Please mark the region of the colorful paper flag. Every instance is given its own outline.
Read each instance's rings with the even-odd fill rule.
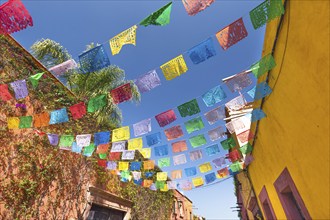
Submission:
[[[225,159],[224,157],[219,157],[221,158],[217,158],[213,160],[212,159],[212,163],[216,166],[214,167],[219,168],[226,164]]]
[[[242,152],[240,153],[247,154],[252,152],[252,145],[249,143],[246,144],[239,148],[241,149],[238,149]]]
[[[240,95],[235,98],[234,98],[225,104],[226,108],[227,107],[229,111],[236,111],[242,109],[246,104],[247,103],[245,99],[242,95]]]
[[[121,152],[125,150],[126,148],[126,141],[121,141],[117,142],[113,142],[112,145],[111,152]]]
[[[124,150],[122,153],[122,160],[133,160],[135,156],[135,150]]]
[[[8,86],[7,84],[0,84],[0,97],[2,101],[8,101],[12,99],[13,98],[11,94],[9,93]]]
[[[72,115],[73,119],[79,119],[83,117],[85,114],[86,116],[86,107],[84,102],[80,102],[80,103],[74,105],[70,107],[69,108]],[[94,111],[95,110],[95,106],[94,103],[91,107],[92,109],[90,110]]]
[[[135,171],[130,172],[132,173],[133,179],[135,184],[140,185],[142,184],[141,173],[142,172]]]
[[[8,117],[7,119],[8,129],[17,129],[19,128],[20,120],[18,117]]]
[[[97,148],[96,153],[99,154],[107,154],[110,146],[108,145],[110,144],[101,144],[97,146]]]
[[[181,165],[187,163],[186,156],[185,154],[181,154],[173,156],[173,164],[176,165]]]
[[[257,84],[255,92],[254,100],[258,100],[263,98],[269,95],[272,91],[272,90],[268,85],[266,82],[262,82],[258,84]]]
[[[40,78],[43,76],[44,72],[40,73],[38,73],[34,75],[33,75],[28,78],[31,83],[34,89],[35,88],[38,86],[38,85]]]
[[[167,172],[157,172],[157,181],[166,181],[167,179]]]
[[[35,128],[47,126],[49,125],[50,117],[49,113],[47,112],[43,112],[45,113],[35,114],[33,115],[34,121],[33,123]]]
[[[219,178],[227,178],[225,177],[229,176],[229,171],[227,167],[224,168],[217,171]]]
[[[51,112],[49,124],[55,124],[67,122],[69,120],[66,108],[61,108],[63,109],[56,110]]]
[[[94,144],[97,146],[101,144],[105,144],[110,142],[110,132],[108,131],[104,131],[102,132],[94,133]]]
[[[118,169],[121,171],[125,171],[129,169],[129,162],[119,161],[118,164]]]
[[[213,88],[206,93],[202,95],[202,98],[207,107],[213,106],[215,104],[222,101],[223,100],[227,97],[226,93],[223,90],[221,86],[217,86]]]
[[[119,53],[123,45],[130,44],[136,45],[136,33],[137,25],[135,25],[122,32],[114,37],[109,41],[111,50],[112,51],[112,55],[115,55]]]
[[[267,0],[262,3],[252,10],[250,12],[250,18],[253,25],[254,29],[258,29],[259,28],[268,22],[284,14],[284,8],[281,0]]]
[[[210,6],[215,0],[182,0],[184,6],[189,16],[195,15],[199,12],[204,10],[206,8]]]
[[[156,71],[157,70],[152,70],[147,73],[146,73],[135,80],[135,83],[141,93],[147,92],[155,88],[160,85],[161,85],[161,82],[159,77]]]
[[[57,146],[59,142],[59,136],[56,134],[47,134],[50,145]]]
[[[245,143],[254,138],[254,135],[251,130],[246,130],[248,131],[245,131],[236,135],[238,140],[240,141],[238,142]]]
[[[175,181],[167,181],[167,186],[169,190],[173,190],[177,189],[177,182]]]
[[[172,1],[161,8],[154,12],[149,16],[141,21],[140,24],[141,25],[145,26],[145,27],[149,25],[158,25],[163,26],[169,24],[170,20],[170,16],[172,7]]]
[[[174,142],[170,145],[172,145],[172,149],[173,153],[177,153],[182,152],[188,150],[186,141],[185,140],[181,141]]]
[[[193,161],[198,160],[202,158],[202,151],[200,150],[195,150],[190,152],[189,151],[189,155],[192,162]]]
[[[97,155],[99,156],[99,158],[103,160],[105,160],[107,157],[107,153],[101,153]],[[106,163],[105,162],[102,166],[106,167]]]
[[[188,167],[190,168],[185,168],[184,171],[185,171],[185,175],[188,177],[193,176],[197,174],[197,170],[196,167]]]
[[[226,154],[226,158],[229,159],[230,162],[234,162],[240,159],[241,157],[241,156],[238,150],[237,149],[233,149],[233,150],[228,153],[230,154]]]
[[[195,177],[197,178],[192,178],[192,182],[195,187],[199,187],[203,185],[204,185],[204,181],[202,177]]]
[[[10,85],[14,91],[15,93],[15,98],[17,99],[21,99],[26,97],[27,95],[28,97],[28,92],[26,82],[25,80],[16,80],[18,81],[11,82]]]
[[[76,63],[73,59],[70,59],[62,63],[57,65],[50,68],[49,67],[49,71],[53,74],[58,77],[58,76],[62,75],[68,71],[69,70],[77,68],[77,64]]]
[[[107,169],[112,170],[116,170],[117,168],[117,162],[113,161],[108,161],[107,164]]]
[[[76,142],[73,142],[71,148],[71,150],[72,152],[81,154],[81,152],[83,148],[84,147],[78,146]]]
[[[247,37],[248,33],[244,25],[243,19],[241,18],[240,18],[223,29],[219,31],[216,35],[217,39],[218,39],[219,43],[224,50],[226,50],[230,47],[246,37]]]
[[[194,99],[190,101],[183,104],[179,106],[178,105],[178,109],[180,113],[181,117],[191,116],[200,112],[200,109],[198,103],[196,99]]]
[[[156,184],[156,188],[160,190],[161,189],[163,189],[165,185],[165,181],[156,181],[155,184]]]
[[[33,26],[33,22],[32,18],[27,10],[23,4],[20,0],[10,0],[0,6],[0,35],[12,34],[13,33],[24,29],[28,27],[29,26]]]
[[[93,72],[97,71],[106,67],[110,66],[110,62],[106,52],[105,51],[104,47],[101,45],[99,45],[79,55],[80,68],[81,68],[84,73]]]
[[[194,64],[198,64],[216,55],[216,51],[214,47],[212,38],[208,38],[208,39],[196,46],[192,48],[188,51],[190,59],[191,59]]]
[[[224,150],[228,150],[235,147],[236,145],[236,143],[234,139],[232,138],[234,137],[229,137],[228,139],[221,141],[221,144]]]
[[[201,146],[207,143],[207,142],[203,134],[195,136],[194,136],[190,138],[189,139],[190,143],[193,148]]]
[[[240,91],[249,86],[252,85],[252,81],[249,76],[248,73],[245,72],[237,74],[232,77],[228,79],[224,80],[224,82],[231,92],[235,92]]]
[[[208,161],[207,163],[201,164],[199,167],[200,172],[203,173],[208,172],[212,170],[212,167],[210,163]]]
[[[211,141],[213,141],[226,137],[227,133],[226,135],[226,132],[222,126],[220,126],[218,127],[213,129],[209,131],[208,132],[209,137]]]
[[[165,157],[167,158],[163,158],[158,160],[158,164],[159,168],[168,167],[170,166],[170,157]]]
[[[141,168],[141,162],[135,161],[134,161],[130,163],[130,170],[132,171],[136,170],[140,170]]]
[[[250,154],[248,155],[246,155],[244,162],[245,166],[247,166],[254,161],[254,159],[252,155]]]
[[[134,124],[133,125],[134,135],[137,136],[143,135],[148,133],[151,132],[151,119],[149,118],[150,119],[146,119]]]
[[[173,170],[171,173],[171,178],[174,179],[181,179],[182,177],[182,170]]]
[[[266,117],[266,114],[259,108],[257,108],[253,110],[251,114],[252,114],[251,118],[251,122],[254,122],[260,120],[265,117]]]
[[[146,170],[153,170],[154,168],[154,164],[156,163],[152,160],[146,160],[148,161],[143,161],[143,169]]]
[[[273,54],[269,54],[265,56],[260,60],[256,63],[251,66],[250,68],[255,77],[258,78],[267,72],[272,69],[276,66],[276,63],[272,55]]]
[[[234,173],[238,172],[242,170],[242,167],[240,163],[239,162],[235,162],[233,163],[228,167],[230,167],[230,171]]]
[[[254,99],[256,90],[256,86],[255,85],[252,89],[247,92],[249,96],[253,99]]]
[[[139,149],[139,152],[142,154],[143,158],[148,159],[151,157],[151,148],[142,148],[144,149]]]
[[[176,139],[183,136],[183,132],[180,125],[178,125],[167,129],[164,131],[168,141]]]
[[[192,119],[184,123],[187,131],[188,133],[189,134],[195,131],[196,131],[200,130],[204,128],[204,124],[201,118],[202,117],[198,117],[193,119]]]
[[[167,145],[163,145],[161,146],[157,146],[154,148],[155,156],[166,156],[170,153],[168,151],[168,147]]]
[[[250,118],[245,115],[231,120],[230,122],[226,123],[226,126],[229,131],[231,134],[236,133],[240,133],[250,128],[251,126],[251,122]]]
[[[137,150],[142,149],[143,146],[143,142],[142,137],[137,138],[128,140],[128,150]]]
[[[179,189],[187,191],[192,189],[192,183],[188,180],[182,180],[178,183],[178,187]]]
[[[224,119],[226,117],[225,113],[225,109],[224,106],[220,106],[204,114],[209,124],[211,125],[215,123],[220,120]]]
[[[143,182],[143,187],[149,188],[149,186],[150,188],[153,183],[153,180],[148,180],[144,179]]]
[[[22,116],[20,117],[19,128],[31,128],[32,124],[32,116]]]
[[[172,110],[173,109],[166,111],[155,116],[156,119],[160,127],[163,127],[171,123],[176,120],[176,116],[174,111]]]
[[[166,63],[160,66],[161,69],[166,79],[167,80],[171,80],[177,77],[186,72],[187,72],[188,68],[185,61],[183,57],[183,55],[179,55]]]
[[[91,134],[83,134],[81,135],[77,135],[76,138],[76,144],[79,146],[84,147],[90,145],[91,138]]]
[[[107,98],[106,95],[100,95],[94,98],[91,98],[88,103],[88,112],[91,113],[95,112],[101,109],[105,106],[106,106],[107,102]]]
[[[213,172],[205,175],[206,184],[208,184],[214,182],[216,179],[216,174]]]
[[[61,135],[59,145],[60,148],[65,147],[71,147],[73,142],[74,142],[74,136],[72,135]]]
[[[130,131],[129,126],[125,126],[125,127],[118,128],[113,130],[112,133],[112,142],[122,141],[124,140],[128,140],[130,137]]]
[[[130,100],[132,98],[132,94],[131,87],[130,83],[126,83],[126,84],[120,86],[116,88],[111,90],[110,93],[114,103],[117,104]]]
[[[205,148],[205,150],[208,156],[212,156],[216,154],[220,153],[220,150],[217,144],[213,144],[215,145],[212,145],[208,147]]]
[[[146,136],[147,144],[149,146],[151,146],[161,143],[161,134],[162,133],[159,132],[149,135]]]
[[[121,152],[110,152],[109,155],[109,160],[113,161],[117,161],[120,160],[121,156]]]

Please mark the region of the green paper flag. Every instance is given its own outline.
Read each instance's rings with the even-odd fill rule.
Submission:
[[[44,73],[43,71],[42,73],[38,73],[34,75],[33,75],[28,78],[31,83],[34,89],[35,88],[38,86],[38,83],[40,79]]]
[[[232,138],[234,137],[231,137],[223,141],[221,141],[221,144],[224,150],[228,150],[236,146],[236,143],[234,139]]]
[[[32,123],[32,116],[22,116],[21,118],[20,116],[19,127],[20,128],[30,128]]]
[[[156,181],[155,184],[157,189],[163,189],[165,186],[165,181]]]
[[[207,142],[203,134],[201,135],[199,135],[192,137],[189,139],[191,146],[195,148],[196,147],[198,147],[207,143]]]
[[[258,78],[268,71],[274,68],[276,65],[275,61],[272,55],[273,54],[269,54],[265,56],[260,60],[256,63],[251,66],[250,68],[253,73],[254,74],[256,78]]]
[[[238,172],[242,169],[240,163],[239,162],[235,162],[230,165],[230,170],[233,172]]]
[[[99,154],[99,158],[102,159],[106,159],[107,157],[107,153],[101,153],[103,154]]]
[[[170,20],[171,9],[172,7],[172,2],[169,3],[152,14],[140,22],[140,25],[146,26],[151,25],[159,25],[163,26],[169,24]]]
[[[70,146],[71,147],[74,140],[74,136],[72,135],[62,135],[60,138],[59,146],[62,147],[66,147]]]
[[[258,29],[259,28],[268,22],[284,13],[284,8],[282,2],[282,0],[267,0],[262,3],[252,10],[250,12],[250,18],[253,25],[254,29]]]
[[[204,128],[204,124],[201,118],[202,117],[199,117],[192,119],[184,123],[187,130],[188,134],[192,133],[192,132],[200,130]]]
[[[98,96],[89,100],[88,105],[88,112],[94,112],[100,109],[106,105],[107,103],[106,95],[102,95]]]
[[[130,179],[130,171],[121,171],[121,177],[126,179]]]
[[[178,109],[180,113],[181,117],[191,116],[200,112],[200,109],[198,103],[196,99],[194,99],[190,101],[183,104],[179,106],[178,105]]]
[[[248,143],[244,145],[239,149],[241,152],[241,153],[246,154],[252,152],[252,147],[250,143]]]
[[[159,168],[165,167],[169,167],[170,165],[170,158],[168,157],[164,158],[158,160],[158,164]]]
[[[91,156],[93,153],[95,149],[95,146],[92,142],[89,146],[85,147],[84,147],[83,151],[83,155],[87,156]]]

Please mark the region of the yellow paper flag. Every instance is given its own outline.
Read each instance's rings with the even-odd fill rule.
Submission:
[[[141,148],[143,149],[139,149],[139,151],[145,159],[149,159],[151,156],[151,148]]]
[[[18,129],[19,127],[19,123],[20,119],[17,117],[9,117],[7,121],[8,125],[8,129]]]
[[[166,184],[164,184],[164,188],[160,189],[160,191],[167,192],[168,190],[168,185]]]
[[[129,162],[127,162],[119,161],[118,164],[118,168],[120,171],[124,171],[128,170],[129,166]]]
[[[109,41],[111,50],[112,51],[112,55],[115,55],[119,53],[123,45],[130,44],[136,45],[136,33],[137,25],[135,25],[130,28],[122,32],[114,37]]]
[[[197,187],[204,185],[204,181],[202,177],[196,177],[198,178],[193,178],[192,181],[194,186]]]
[[[167,81],[168,80],[172,80],[172,79],[177,77],[186,72],[188,69],[184,59],[182,55],[179,55],[179,56],[175,58],[160,66],[164,75]]]
[[[143,142],[142,137],[137,138],[128,140],[128,150],[138,150],[142,149],[143,146]]]
[[[115,142],[124,140],[128,140],[130,137],[130,133],[129,126],[125,126],[127,127],[123,127],[116,129],[115,128],[112,132],[112,142]]]
[[[146,170],[150,170],[154,169],[154,161],[152,160],[147,160],[149,161],[144,161],[143,164],[144,169]]]
[[[167,179],[167,172],[157,172],[157,180],[160,181],[166,181]]]
[[[210,163],[209,162],[207,163],[201,164],[199,167],[201,173],[204,173],[212,170],[212,167]]]

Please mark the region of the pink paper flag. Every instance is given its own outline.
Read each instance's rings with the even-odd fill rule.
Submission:
[[[156,119],[160,127],[163,127],[171,123],[176,120],[176,116],[174,111],[172,110],[173,109],[166,111],[155,116]]]
[[[62,63],[57,65],[50,68],[49,67],[49,71],[53,73],[53,74],[57,76],[61,75],[69,70],[77,68],[77,66],[76,62],[72,59],[68,60]]]
[[[182,0],[184,6],[189,16],[195,15],[199,12],[204,10],[206,8],[210,6],[215,0]]]

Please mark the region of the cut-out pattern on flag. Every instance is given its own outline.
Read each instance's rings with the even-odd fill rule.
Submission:
[[[43,76],[44,72],[40,73],[38,73],[33,75],[28,78],[32,85],[34,89],[38,86],[40,78]]]
[[[161,146],[157,146],[154,148],[155,156],[166,156],[170,153],[168,151],[168,147],[167,145],[163,145]]]
[[[0,97],[2,101],[8,101],[12,99],[13,98],[11,94],[9,93],[8,86],[7,84],[0,84]]]
[[[224,119],[226,117],[225,112],[225,108],[224,106],[220,106],[204,114],[209,124],[211,125],[215,123],[220,120]]]
[[[203,93],[202,98],[207,107],[213,106],[215,104],[222,101],[223,100],[227,97],[226,93],[223,90],[221,86],[216,86],[204,94]]]
[[[242,116],[231,120],[230,122],[226,123],[226,126],[228,130],[231,134],[236,133],[240,133],[250,128],[251,124],[250,118],[249,118],[246,116]]]
[[[224,157],[219,157],[221,158],[217,158],[213,160],[212,159],[212,163],[216,166],[214,167],[219,168],[226,164],[225,159]]]
[[[105,159],[107,155],[110,145],[111,144],[101,144],[97,146],[96,153],[100,155],[102,154],[102,156],[99,156],[101,157],[103,156],[104,158],[101,159]]]
[[[59,142],[59,136],[56,134],[47,134],[50,145],[55,146],[57,146]]]
[[[69,70],[77,68],[77,66],[76,62],[72,59],[71,59],[69,60],[68,60],[58,65],[54,66],[50,68],[49,67],[49,71],[53,74],[57,76],[62,75]]]
[[[112,145],[111,152],[123,152],[126,148],[126,141],[120,141],[118,142],[113,142]]]
[[[208,172],[212,170],[212,167],[210,163],[208,162],[200,165],[199,164],[199,169],[201,173],[203,173]]]
[[[138,138],[128,140],[128,150],[138,150],[143,148],[143,142],[142,137]]]
[[[258,109],[254,109],[251,114],[251,122],[254,122],[259,120],[267,116],[266,115],[260,108],[256,108]]]
[[[172,127],[165,130],[164,132],[166,136],[168,141],[176,139],[183,136],[183,132],[180,125],[179,125]]]
[[[173,109],[166,111],[155,116],[156,119],[160,127],[163,127],[171,123],[176,120],[176,116],[174,111],[172,110]]]
[[[144,120],[143,120],[135,124],[133,124],[134,135],[137,136],[138,136],[149,133],[150,131],[151,133],[151,119],[146,119]]]
[[[59,143],[59,146],[60,148],[65,147],[71,147],[73,142],[74,142],[74,136],[72,135],[61,135]]]
[[[34,123],[34,127],[42,127],[47,126],[49,125],[50,117],[49,113],[47,112],[42,113],[33,115],[34,120],[33,125]]]
[[[86,116],[86,106],[84,102],[80,102],[80,103],[74,105],[70,107],[69,108],[72,115],[73,119],[79,119],[83,117],[85,114]]]
[[[132,94],[131,87],[130,83],[127,83],[114,89],[110,91],[111,95],[112,98],[114,103],[117,104],[130,100],[132,98]]]
[[[63,109],[56,110],[51,112],[51,114],[49,124],[55,124],[67,122],[69,120],[66,108],[61,108]]]
[[[156,181],[155,184],[156,184],[156,188],[160,190],[164,188],[165,184],[165,181]]]
[[[76,142],[73,142],[71,148],[71,150],[72,152],[81,154],[81,152],[83,148],[84,147],[78,146]]]
[[[196,99],[194,99],[181,105],[177,107],[180,113],[181,117],[191,116],[195,114],[200,113],[200,109],[198,103]]]
[[[168,167],[170,166],[170,158],[168,157],[164,158],[158,160],[158,164],[159,168]]]
[[[189,152],[190,159],[191,161],[195,161],[201,159],[202,157],[202,150],[196,150]]]
[[[137,25],[135,25],[122,32],[114,37],[109,41],[112,54],[113,55],[115,55],[119,53],[124,45],[129,44],[137,45],[136,44],[136,33]]]
[[[218,39],[219,43],[224,50],[226,50],[230,47],[246,37],[247,37],[248,33],[246,29],[242,18],[240,18],[223,29],[219,31],[216,35],[217,39]]]
[[[118,128],[113,130],[112,133],[112,142],[122,141],[124,140],[128,140],[130,137],[130,131],[129,126],[125,126],[125,127]]]
[[[173,190],[177,189],[177,182],[175,181],[167,181],[167,186],[169,190]]]
[[[246,130],[248,131],[245,131],[236,135],[238,140],[242,143],[245,143],[254,138],[254,135],[251,130]]]
[[[194,186],[195,187],[199,187],[203,185],[204,185],[204,181],[202,177],[195,177],[197,178],[192,178],[192,182]]]
[[[179,165],[187,163],[186,156],[185,154],[181,154],[173,156],[173,164],[175,165]]]
[[[180,182],[179,180],[178,187],[179,189],[187,191],[192,189],[192,183],[188,180],[181,180]]]
[[[156,175],[157,181],[166,181],[167,179],[167,175],[168,177],[167,172],[157,172],[157,177]]]
[[[242,170],[242,167],[240,163],[239,162],[235,162],[233,163],[228,167],[230,167],[230,171],[233,173],[234,173],[238,172]]]
[[[153,160],[149,160],[147,161],[143,161],[143,166],[144,170],[153,170],[155,165],[155,162]]]
[[[158,144],[162,142],[161,139],[161,134],[162,133],[159,132],[149,135],[146,136],[147,144],[148,146],[152,146]]]
[[[102,132],[94,133],[94,144],[97,146],[101,144],[105,144],[110,142],[110,133],[109,131],[106,131]]]
[[[91,112],[95,112],[99,110],[105,106],[106,106],[107,102],[107,98],[106,95],[102,95],[98,96],[89,100],[88,105],[88,112],[93,113]]]
[[[284,14],[284,8],[281,0],[267,0],[262,3],[252,10],[250,12],[250,18],[253,25],[254,29],[258,29],[259,28],[268,22],[283,14]]]
[[[194,64],[198,64],[216,55],[216,51],[214,47],[212,38],[210,38],[208,39],[196,46],[190,49],[188,53],[190,58]]]
[[[140,24],[141,25],[145,26],[152,25],[158,25],[163,26],[169,24],[170,20],[170,16],[172,7],[172,1],[161,8],[154,12],[149,16],[141,21]]]
[[[184,171],[185,171],[185,175],[188,177],[193,176],[197,174],[197,170],[196,167],[188,167],[190,168],[185,168]]]
[[[205,148],[205,150],[208,156],[212,156],[216,154],[220,153],[220,148],[219,150],[218,144],[213,144],[215,145],[212,145],[208,147]]]
[[[20,117],[19,127],[20,129],[25,128],[31,128],[32,124],[32,120],[33,120],[32,116],[24,116]]]
[[[177,77],[186,72],[187,72],[188,68],[182,55],[179,55],[166,63],[160,66],[161,69],[166,79],[167,80],[171,80]]]
[[[232,138],[234,137],[231,137],[225,140],[221,141],[221,144],[224,150],[228,150],[235,147],[236,145],[236,143],[234,139]]]
[[[208,184],[214,182],[216,179],[216,175],[213,171],[213,173],[206,174],[205,177],[206,184]]]
[[[239,73],[230,78],[225,80],[224,82],[231,92],[235,92],[240,91],[245,88],[251,85],[252,85],[252,81],[249,76],[248,73]]]
[[[182,170],[173,170],[171,173],[171,178],[174,179],[181,179],[182,177]]]
[[[276,63],[272,55],[273,54],[269,54],[265,56],[260,60],[256,63],[251,66],[250,68],[255,77],[258,78],[267,72],[272,69],[276,66]]]
[[[210,6],[215,0],[182,0],[184,6],[188,14],[189,15],[191,16],[195,15],[201,11],[202,11],[206,8]]]
[[[241,109],[246,105],[246,101],[244,97],[241,95],[240,95],[226,103],[225,105],[228,109],[230,111],[236,111]]]
[[[139,149],[139,151],[145,159],[147,159],[151,157],[151,148],[141,148],[143,149]]]
[[[109,155],[109,160],[112,161],[116,161],[120,160],[121,156],[121,152],[110,152]]]
[[[90,145],[91,139],[91,134],[83,134],[81,135],[77,135],[76,138],[76,144],[79,146],[84,147]]]
[[[27,10],[21,1],[22,0],[9,0],[9,1],[1,5],[0,6],[0,35],[12,34],[13,33],[24,29],[28,27],[29,26],[33,26],[33,22],[32,18]]]
[[[255,92],[254,100],[258,100],[263,98],[264,97],[268,96],[272,91],[272,90],[268,85],[266,82],[262,82],[258,84],[257,84]]]
[[[220,126],[218,127],[208,131],[208,134],[211,141],[213,141],[226,137],[227,133],[226,135],[226,132],[222,126]]]
[[[122,160],[133,160],[135,156],[135,150],[126,150],[122,152]]]
[[[227,178],[225,177],[229,176],[229,171],[227,167],[224,168],[217,171],[219,178]]]
[[[131,172],[134,180],[140,180],[141,178],[141,172],[136,171],[132,171],[134,172]],[[132,162],[130,165],[130,171],[132,167]]]
[[[101,45],[99,45],[79,55],[80,68],[81,68],[84,73],[93,72],[97,71],[106,67],[110,65],[110,62],[108,57],[103,46]]]
[[[196,131],[200,130],[204,128],[204,124],[201,118],[202,117],[198,117],[193,119],[192,119],[184,123],[187,131],[188,133],[189,134],[195,131]]]
[[[107,169],[112,170],[116,170],[117,168],[117,162],[113,161],[108,161],[107,164]]]
[[[136,85],[141,93],[147,92],[155,88],[160,85],[161,85],[161,82],[159,77],[156,71],[157,70],[152,70],[136,79],[135,82]]]
[[[247,154],[252,152],[252,147],[250,143],[248,143],[246,144],[239,148],[241,149],[238,149],[242,152],[240,153]]]
[[[207,141],[206,140],[203,134],[195,136],[194,136],[190,138],[189,139],[190,143],[193,148],[201,146],[205,144],[206,144]]]
[[[187,144],[185,140],[181,141],[174,142],[170,145],[172,145],[172,151],[173,153],[177,153],[182,152],[188,150]]]
[[[229,159],[230,162],[234,162],[240,159],[241,157],[241,156],[238,150],[237,149],[233,149],[230,153],[229,151],[229,154],[226,154],[226,158]]]
[[[123,171],[127,171],[129,168],[129,162],[119,161],[118,164],[118,170]]]
[[[143,187],[148,188],[152,186],[153,182],[153,180],[148,180],[144,179],[143,182]]]
[[[28,92],[26,82],[25,80],[16,80],[18,81],[11,82],[10,85],[14,91],[15,93],[15,98],[17,99],[21,99],[26,97],[27,95],[28,97]]]

